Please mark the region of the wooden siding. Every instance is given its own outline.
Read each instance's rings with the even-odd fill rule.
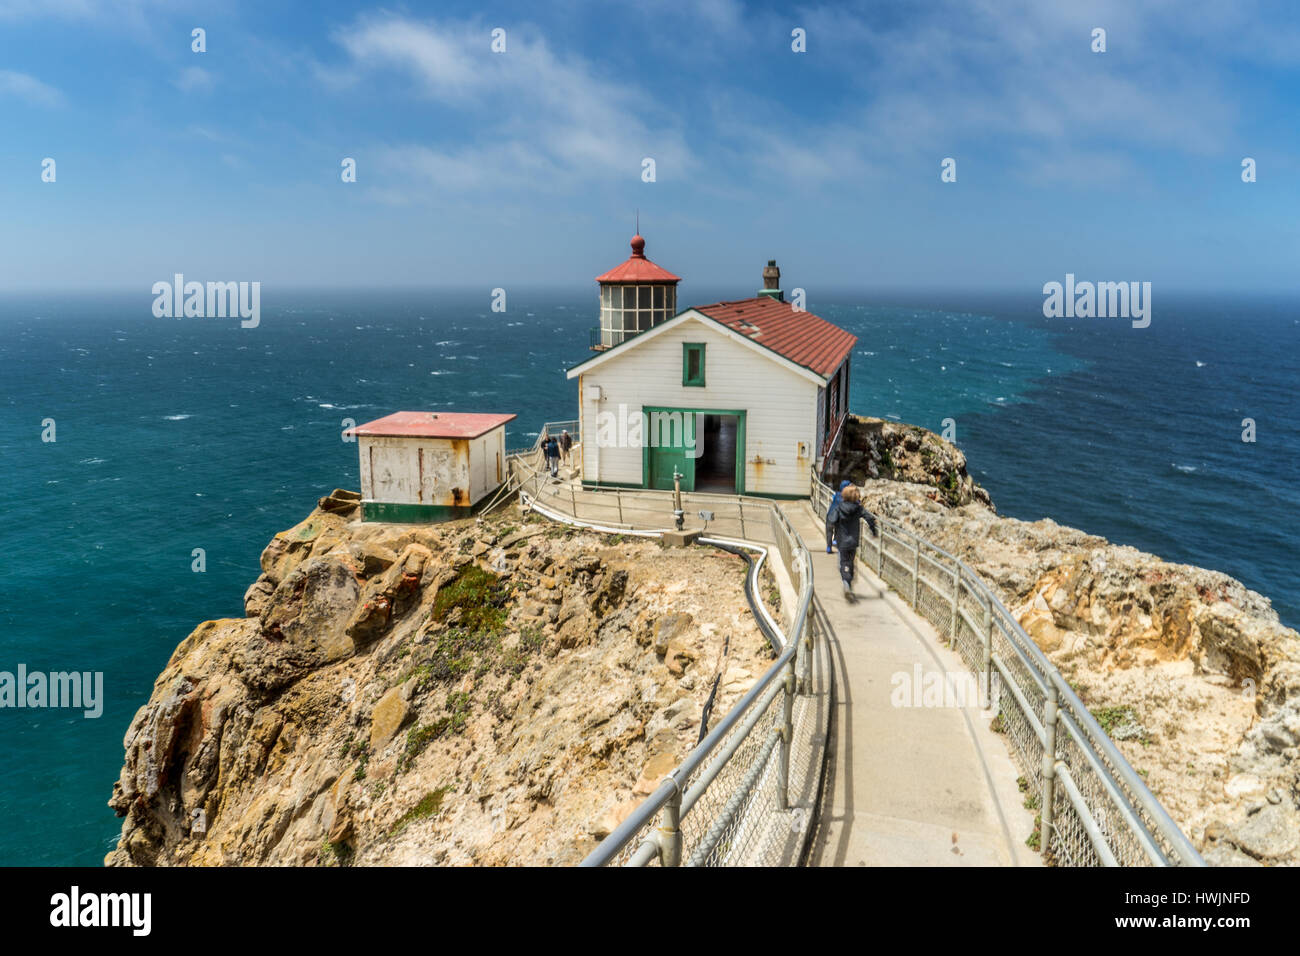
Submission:
[[[809,472],[818,451],[818,386],[699,320],[690,320],[643,342],[626,347],[626,352],[582,373],[579,379],[583,443],[583,475],[585,482],[640,485],[643,481],[643,447],[623,440],[636,437],[634,418],[647,406],[746,411],[745,492],[750,494],[803,495],[808,492]],[[683,343],[705,342],[705,387],[683,386]],[[586,396],[590,386],[599,386],[603,396],[598,402]],[[799,456],[799,443],[805,443],[808,456]],[[602,434],[602,415],[607,424]]]
[[[475,439],[442,439],[413,437],[363,436],[358,440],[363,500],[393,504],[448,507],[469,507],[497,487],[497,454],[504,455],[504,427],[499,427]]]

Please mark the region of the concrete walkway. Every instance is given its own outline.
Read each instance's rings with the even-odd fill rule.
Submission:
[[[890,699],[905,678],[909,689],[917,673],[966,673],[958,654],[943,647],[935,630],[873,574],[859,563],[855,580],[856,600],[843,596],[836,554],[826,554],[824,526],[807,502],[790,502],[786,511],[813,556],[816,613],[828,634],[835,685],[825,789],[808,861],[819,866],[1041,866],[1040,858],[1024,844],[1033,829],[1034,812],[1025,809],[1016,782],[1019,774],[1001,737],[989,730],[991,716],[977,707],[894,706]]]

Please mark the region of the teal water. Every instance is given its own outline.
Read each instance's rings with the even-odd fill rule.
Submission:
[[[204,619],[242,615],[242,593],[258,574],[258,555],[273,534],[298,522],[333,486],[358,487],[356,446],[340,440],[343,428],[402,408],[517,412],[508,444],[528,444],[543,421],[575,417],[576,387],[562,373],[585,357],[595,295],[512,292],[509,313],[490,313],[487,293],[287,293],[266,289],[260,327],[242,330],[236,320],[155,320],[149,295],[0,298],[0,452],[6,464],[7,520],[0,522],[0,670],[103,671],[106,703],[98,720],[65,711],[1,710],[0,864],[97,864],[115,842],[119,823],[105,805],[121,763],[123,734],[176,644]],[[1169,305],[1142,333],[1118,323],[1074,326],[1041,318],[1041,299],[889,300],[841,297],[809,302],[809,308],[857,333],[851,408],[939,429],[953,417],[959,442],[1004,515],[1053,518],[1170,558],[1220,568],[1270,596],[1286,621],[1300,621],[1300,595],[1288,572],[1298,531],[1292,489],[1300,430],[1293,390],[1300,353],[1295,303]],[[1259,421],[1259,442],[1241,444],[1239,421],[1247,414]],[[734,291],[690,293],[683,302],[734,297]],[[41,442],[42,420],[53,418],[58,441]],[[206,551],[206,572],[191,571],[193,549]]]

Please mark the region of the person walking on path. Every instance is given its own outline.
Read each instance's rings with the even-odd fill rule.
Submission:
[[[559,447],[564,465],[570,464],[570,455],[573,444],[573,439],[567,429],[562,432],[559,441]]]
[[[826,553],[832,553],[832,546],[834,542],[834,524],[830,516],[832,512],[840,502],[842,491],[852,483],[846,479],[841,481],[839,488],[834,494],[829,505],[826,520]]]
[[[553,478],[558,477],[558,472],[560,452],[559,443],[557,439],[553,436],[547,436],[543,439],[542,446],[547,469]]]
[[[861,520],[865,517],[872,535],[877,535],[876,523],[873,515],[862,506],[860,490],[855,486],[850,485],[841,491],[840,500],[828,514],[828,524],[833,522],[839,554],[839,566],[845,597],[853,596],[852,585],[855,573],[857,551],[859,543]]]

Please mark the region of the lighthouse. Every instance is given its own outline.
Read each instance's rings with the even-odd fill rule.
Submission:
[[[676,313],[677,284],[681,279],[648,259],[645,254],[645,239],[639,233],[631,238],[631,254],[626,261],[596,278],[600,291],[600,327],[592,333],[591,350],[603,351],[618,345],[627,339],[671,319]]]
[[[582,483],[584,487],[631,487],[795,498],[807,495],[810,472],[835,459],[846,421],[850,361],[857,339],[853,334],[783,299],[780,268],[770,259],[762,270],[762,287],[752,297],[690,307],[675,313],[677,277],[644,258],[644,242],[639,235],[632,240],[633,256],[601,277],[601,341],[594,354],[567,372],[579,385]]]

